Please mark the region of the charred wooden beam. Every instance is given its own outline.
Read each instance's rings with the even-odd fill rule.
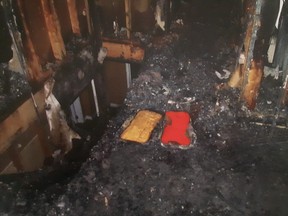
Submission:
[[[66,54],[66,52],[64,42],[61,34],[61,30],[58,18],[56,12],[53,0],[41,0],[41,5],[42,7],[45,20],[47,29],[49,36],[50,41],[54,56],[57,60],[62,60],[64,55]]]
[[[72,30],[74,34],[79,35],[81,34],[80,27],[79,23],[77,10],[76,5],[76,0],[67,0],[68,7],[70,18],[71,23],[72,27]]]
[[[24,8],[23,1],[19,0],[17,2],[19,11],[21,18],[24,30],[23,41],[25,56],[27,59],[27,63],[30,79],[33,81],[39,81],[45,79],[45,75],[46,74],[42,73],[42,68],[39,56],[36,53],[34,45],[31,38],[31,34],[29,30],[26,17],[24,13]]]
[[[279,5],[279,1],[257,0],[255,4],[255,8],[254,13],[252,17],[253,18],[252,31],[248,46],[245,44],[248,48],[247,52],[247,56],[245,65],[244,84],[242,95],[249,109],[254,109],[256,105],[256,101],[261,82],[264,72],[264,64],[267,60],[267,53],[269,46],[270,38],[272,34],[275,24],[277,18]]]
[[[107,58],[108,58],[125,62],[133,62],[138,63],[142,62],[144,58],[145,52],[141,45],[130,41],[122,41],[110,40],[106,38],[103,38],[103,41],[102,46],[106,48],[108,52],[107,53]]]
[[[245,53],[246,60],[244,64],[243,78],[242,87],[242,97],[246,104],[249,109],[254,109],[256,105],[256,98],[257,98],[261,80],[263,73],[263,68],[259,61],[263,62],[258,57],[256,61],[252,59],[256,56],[253,56],[256,42],[258,38],[257,37],[259,29],[261,25],[260,19],[260,15],[263,2],[261,0],[257,0],[254,5],[252,15],[248,27],[246,37],[244,41],[244,45]]]
[[[0,127],[0,153],[1,153],[6,150],[9,146],[11,142],[18,134],[23,132],[27,130],[29,126],[33,121],[37,120],[38,116],[35,110],[35,105],[32,99],[28,99],[28,100],[24,102],[21,106],[8,117],[3,121],[1,122]],[[41,91],[37,92],[34,96],[38,111],[40,113],[44,112],[45,100],[44,90],[39,90]]]
[[[242,96],[245,101],[248,108],[252,110],[253,109],[254,109],[256,105],[256,101],[258,94],[258,93],[260,86],[261,81],[263,76],[263,72],[264,68],[263,61],[259,60],[258,61],[254,60],[251,63],[251,64],[247,77],[246,83],[242,93]]]

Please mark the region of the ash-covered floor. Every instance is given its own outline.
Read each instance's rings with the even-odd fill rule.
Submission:
[[[74,177],[56,184],[45,183],[49,179],[42,176],[41,182],[36,185],[16,182],[8,183],[0,183],[1,194],[0,215],[152,215],[194,215],[219,215],[284,216],[288,215],[288,139],[287,127],[278,127],[279,121],[287,119],[286,110],[277,109],[279,90],[279,83],[271,78],[265,78],[260,94],[259,103],[254,112],[248,111],[239,99],[240,91],[233,89],[217,91],[216,86],[226,79],[220,80],[214,72],[217,71],[224,74],[223,69],[232,71],[235,65],[240,38],[237,26],[237,17],[233,16],[237,1],[192,0],[194,1],[183,1],[169,32],[161,35],[138,35],[147,46],[147,55],[139,74],[128,93],[124,105],[116,117],[110,120],[106,131],[100,141],[95,144],[88,159]],[[139,109],[149,109],[163,113],[168,110],[180,110],[190,112],[197,138],[195,145],[187,150],[165,148],[160,145],[160,139],[163,123],[157,126],[147,144],[143,145],[121,141],[119,137],[123,130],[122,125],[126,119],[134,115]],[[180,18],[184,25],[174,22]],[[278,118],[274,117],[275,111],[279,114]]]

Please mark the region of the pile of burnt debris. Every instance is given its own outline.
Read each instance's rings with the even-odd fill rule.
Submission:
[[[228,1],[210,1],[208,6],[195,0],[193,5],[185,1],[185,5],[178,15],[179,20],[173,22],[169,33],[153,36],[151,41],[147,42],[147,54],[139,75],[134,81],[127,95],[125,103],[118,114],[110,120],[103,136],[93,147],[88,158],[74,177],[53,183],[53,177],[43,175],[29,182],[19,181],[0,183],[1,197],[1,213],[11,215],[217,215],[222,216],[227,215],[287,215],[288,173],[288,148],[287,121],[279,127],[277,119],[287,117],[285,109],[278,107],[279,118],[273,117],[279,92],[279,84],[268,77],[265,81],[259,97],[260,102],[255,112],[248,111],[239,99],[240,92],[236,89],[217,89],[218,85],[226,81],[225,74],[233,71],[238,54],[234,36],[237,31],[232,19],[227,19],[227,14],[232,17]],[[152,110],[163,114],[165,111],[174,110],[186,111],[190,114],[198,141],[188,150],[161,147],[159,140],[163,129],[163,123],[158,124],[146,145],[125,142],[119,138],[123,130],[122,123],[142,109]],[[268,112],[273,116],[268,124],[266,116]]]

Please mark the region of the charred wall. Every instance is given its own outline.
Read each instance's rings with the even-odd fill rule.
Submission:
[[[112,23],[116,18],[120,25],[125,27],[124,0],[112,5],[105,1],[96,7],[96,16],[92,16],[88,13],[93,12],[94,6],[93,1],[76,0],[57,1],[49,0],[33,1],[13,0],[13,5],[9,5],[8,1],[3,0],[4,4],[1,7],[1,27],[7,43],[2,45],[9,55],[2,58],[1,76],[10,83],[1,83],[1,106],[1,140],[0,144],[1,172],[29,171],[41,167],[45,157],[51,155],[55,149],[63,147],[61,143],[55,143],[49,139],[51,133],[49,120],[45,115],[51,108],[50,104],[45,105],[47,97],[43,95],[43,86],[51,80],[55,80],[54,87],[49,94],[53,93],[69,117],[72,104],[78,100],[83,117],[93,117],[106,114],[108,103],[106,89],[104,85],[111,86],[111,80],[120,75],[123,82],[121,89],[121,102],[124,98],[126,90],[126,80],[125,71],[118,72],[109,68],[109,77],[104,78],[104,74],[98,61],[98,52],[102,44],[102,32],[111,32]],[[116,59],[122,62],[141,62],[144,57],[144,49],[137,43],[130,41],[123,42],[119,39],[112,41],[106,39],[105,48],[109,50],[108,55],[110,60]],[[11,22],[10,27],[14,35],[22,35],[17,40],[16,48],[20,48],[16,54],[25,60],[24,64],[18,65],[18,69],[24,73],[18,73],[11,70],[8,62],[11,58],[11,47],[12,43],[6,23]],[[34,166],[30,166],[32,162],[27,162],[27,158],[39,150],[39,157]],[[8,85],[13,85],[11,89],[16,91],[7,91]],[[7,11],[5,20],[2,9]],[[21,81],[14,78],[21,76]],[[17,146],[20,140],[21,148]],[[14,93],[19,96],[14,98]],[[24,83],[20,87],[18,83]],[[16,84],[10,81],[15,80]]]

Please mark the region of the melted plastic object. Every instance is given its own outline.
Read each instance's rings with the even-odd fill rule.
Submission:
[[[187,148],[191,147],[192,143],[194,142],[193,137],[195,138],[195,134],[191,125],[190,124],[190,115],[186,112],[177,112],[169,111],[165,113],[166,124],[161,138],[161,142],[163,146],[172,145],[181,148]]]

